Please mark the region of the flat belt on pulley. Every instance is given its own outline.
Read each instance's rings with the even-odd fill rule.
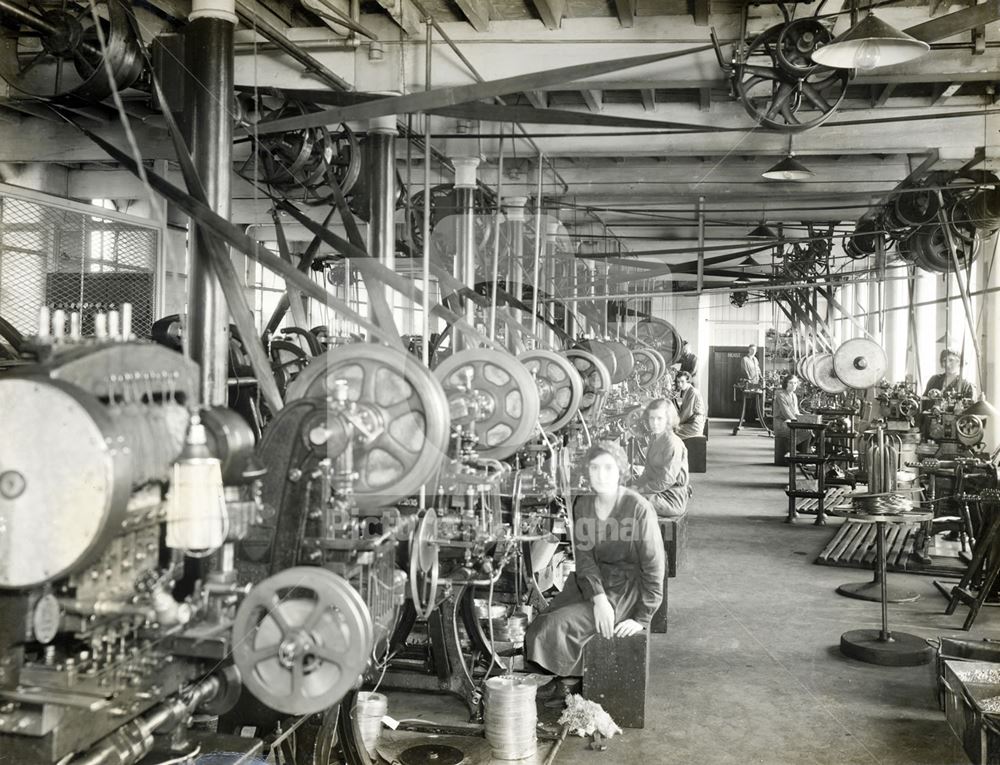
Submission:
[[[478,439],[477,452],[483,456],[496,459],[502,459],[511,455],[531,437],[538,421],[540,406],[538,389],[529,371],[512,356],[504,352],[481,348],[461,351],[447,358],[435,368],[434,373],[444,389],[449,402],[461,402],[466,396],[473,396],[478,410],[471,425]]]
[[[573,364],[584,381],[584,391],[580,406],[580,412],[585,415],[597,414],[594,410],[595,406],[599,405],[600,397],[608,393],[611,386],[611,378],[607,368],[596,356],[581,349],[571,349],[563,352],[563,353]]]
[[[346,380],[349,401],[365,405],[375,412],[380,422],[380,431],[374,439],[354,439],[353,469],[358,474],[354,484],[354,495],[360,508],[388,506],[416,493],[438,468],[447,451],[450,428],[448,400],[442,387],[434,375],[413,356],[400,350],[373,344],[352,344],[333,349],[318,357],[288,386],[287,402],[303,398],[326,398],[332,394],[336,380]]]
[[[594,340],[584,340],[576,345],[575,348],[585,351],[595,356],[606,368],[610,376],[612,385],[617,383],[618,369],[618,360],[614,350],[609,342]]]

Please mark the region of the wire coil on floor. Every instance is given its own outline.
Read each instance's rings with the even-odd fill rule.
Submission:
[[[505,760],[516,760],[534,755],[537,749],[537,738],[536,731],[537,721],[536,696],[537,686],[520,678],[510,677],[492,677],[486,683],[485,735],[492,748],[493,758]]]

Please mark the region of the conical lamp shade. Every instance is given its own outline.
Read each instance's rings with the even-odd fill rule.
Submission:
[[[762,173],[762,177],[773,180],[798,181],[807,180],[815,174],[806,167],[793,156],[790,155],[782,160],[766,171]]]
[[[985,398],[981,398],[979,401],[967,408],[962,410],[961,414],[969,414],[981,417],[995,417],[1000,416],[1000,413],[992,405],[987,402]]]
[[[777,239],[778,237],[775,231],[763,223],[761,223],[747,234],[748,238],[755,239]]]
[[[930,50],[929,45],[891,26],[870,13],[853,27],[830,43],[816,50],[812,55],[813,62],[825,67],[847,69],[855,68],[865,70],[902,63],[918,57]]]
[[[743,261],[739,264],[743,267],[760,267],[760,263],[759,263],[751,256],[749,256]]]

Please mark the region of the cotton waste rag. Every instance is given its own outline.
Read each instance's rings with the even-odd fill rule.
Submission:
[[[570,733],[583,737],[599,733],[607,739],[623,732],[601,705],[595,702],[585,699],[578,694],[566,694],[566,706],[559,720],[559,724],[568,726]]]

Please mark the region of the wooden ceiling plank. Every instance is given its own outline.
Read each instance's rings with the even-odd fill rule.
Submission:
[[[551,30],[555,30],[559,29],[566,10],[566,0],[531,0],[534,6],[546,28]]]
[[[530,104],[536,109],[547,109],[549,100],[547,91],[533,90],[531,91],[526,91],[524,94]]]
[[[478,32],[488,32],[490,28],[491,8],[488,0],[454,0],[462,12],[469,24]]]
[[[647,88],[640,90],[644,111],[651,112],[656,110],[656,103],[655,90]]]
[[[708,26],[711,10],[711,0],[692,0],[693,6],[693,15],[694,23],[699,26]]]
[[[581,94],[588,108],[592,112],[599,112],[603,110],[603,91],[592,89],[581,91]]]
[[[897,85],[893,83],[888,83],[882,87],[872,99],[872,108],[878,108],[884,106],[897,87]]]
[[[931,101],[931,106],[937,106],[941,105],[947,100],[956,94],[958,90],[962,87],[963,83],[951,83],[949,84],[940,86],[936,89],[935,94]]]
[[[986,0],[986,2],[909,27],[903,31],[919,40],[930,43],[946,39],[988,24],[1000,19],[1000,0]]]
[[[615,0],[615,7],[620,23],[623,28],[630,28],[634,26],[635,6],[635,0]]]

